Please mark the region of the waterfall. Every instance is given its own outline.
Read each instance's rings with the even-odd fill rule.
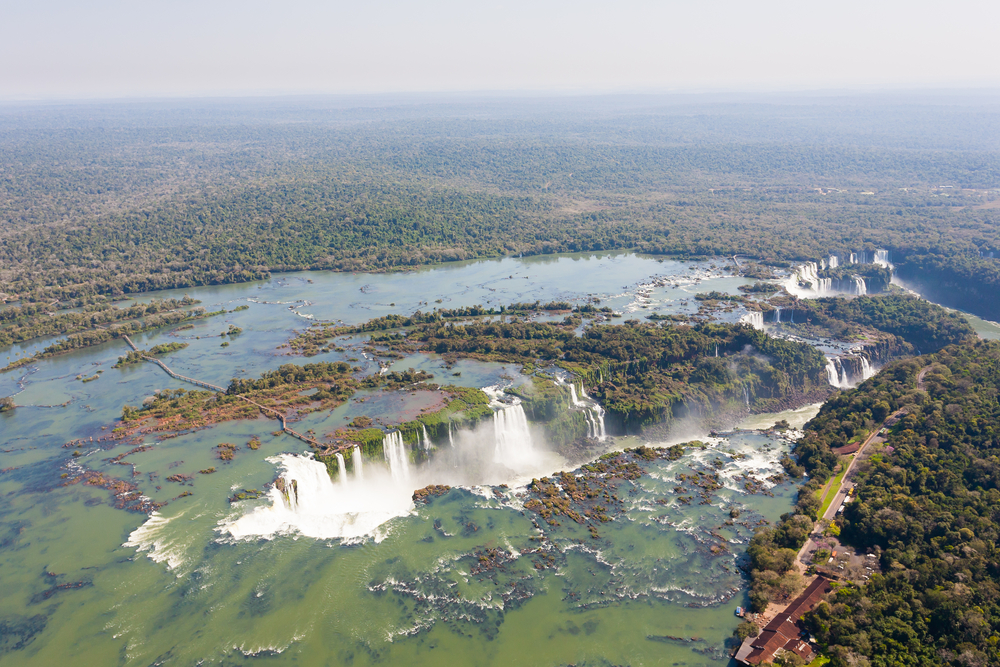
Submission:
[[[385,459],[389,465],[390,471],[394,480],[400,481],[408,479],[410,475],[408,454],[400,431],[395,431],[386,435],[383,440],[383,448]]]
[[[859,276],[851,276],[854,284],[854,295],[867,295],[867,289],[866,284],[863,278]]]
[[[352,459],[354,473],[355,480],[363,480],[363,460],[360,448],[358,445],[353,448]]]
[[[828,358],[826,367],[828,378],[828,382],[834,387],[842,389],[850,388],[851,385],[847,379],[847,375],[843,367],[838,358]]]
[[[893,266],[889,259],[889,251],[884,249],[876,249],[872,263],[892,269]]]
[[[832,278],[820,278],[818,274],[821,265],[816,262],[807,262],[794,268],[784,284],[785,289],[791,294],[797,296],[812,297],[828,295],[832,289]]]
[[[346,485],[332,481],[325,465],[309,456],[283,454],[266,460],[281,467],[281,484],[275,484],[267,494],[271,504],[257,506],[235,519],[221,522],[219,530],[227,532],[237,539],[267,537],[290,533],[321,539],[337,538],[350,539],[373,535],[377,542],[384,533],[378,527],[395,517],[408,515],[412,508],[412,488],[376,474],[363,483],[356,482]]]
[[[601,406],[587,395],[583,384],[581,382],[580,394],[585,401],[578,397],[574,383],[569,384],[571,403],[571,408],[582,409],[588,425],[588,430],[587,437],[602,440],[606,440],[605,411]],[[558,381],[562,385],[562,379]]]
[[[837,372],[837,370],[832,358],[827,358],[826,370],[828,377],[828,383],[832,386],[836,387],[839,386],[839,378]]]
[[[748,386],[744,384],[743,387],[743,392],[745,404],[748,411],[750,411],[750,403]]]
[[[525,412],[519,402],[512,405],[506,406],[494,411],[493,417],[494,423],[495,445],[494,460],[505,464],[529,463],[537,460]]]
[[[338,465],[338,481],[342,484],[347,484],[347,479],[346,464],[343,456],[339,451],[335,454]]]
[[[828,358],[826,368],[829,382],[832,386],[842,389],[849,389],[874,376],[878,369],[873,366],[865,354],[856,349],[850,351],[842,357]]]
[[[764,330],[763,313],[760,311],[749,311],[739,319],[742,322],[750,325],[757,330]]]
[[[775,316],[774,320],[776,323],[780,323],[781,312],[781,308],[777,305],[775,308]]]
[[[861,358],[862,377],[862,381],[869,379],[875,375],[876,371],[872,367],[869,361],[866,357],[862,355]]]
[[[453,438],[451,421],[449,421],[448,424],[448,432],[449,444],[451,448],[454,448],[455,446]]]
[[[717,359],[718,355],[718,344],[716,344],[715,347],[714,355]]]
[[[422,422],[421,424],[422,432],[422,441],[421,443],[422,447],[425,451],[429,451],[432,445],[432,443],[425,426]]]
[[[828,259],[828,268],[833,269],[838,268],[839,264],[839,257],[836,255],[830,255]]]
[[[592,405],[589,409],[593,410],[594,430],[594,436],[602,441],[606,439],[605,418],[605,411],[600,405],[586,394],[585,387],[581,382],[581,394],[584,399],[591,401]],[[716,344],[716,358],[718,355],[718,347]]]
[[[585,407],[584,412],[588,425],[588,438],[598,438],[598,426],[591,409]]]
[[[849,262],[850,264],[854,264],[858,263],[856,254],[855,253],[851,253],[849,258]]]

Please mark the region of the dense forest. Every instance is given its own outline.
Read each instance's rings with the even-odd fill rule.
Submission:
[[[888,247],[903,274],[934,265],[939,274],[980,286],[990,305],[1000,273],[989,253],[1000,247],[998,143],[983,130],[999,124],[989,107],[880,106],[874,103],[650,106],[639,110],[607,101],[572,104],[490,103],[381,109],[345,109],[206,106],[189,112],[152,107],[38,109],[36,115],[0,112],[0,293],[27,300],[122,294],[159,288],[246,281],[290,269],[381,270],[465,258],[587,250],[632,249],[680,256],[737,254],[778,263]]]
[[[969,342],[891,365],[857,389],[834,396],[808,426],[805,437],[796,447],[794,455],[813,479],[825,480],[837,460],[830,447],[840,445],[897,409],[906,413],[889,434],[883,450],[861,464],[856,484],[857,501],[847,505],[840,539],[878,553],[882,572],[863,585],[849,584],[838,589],[830,600],[807,617],[812,631],[825,646],[835,665],[988,665],[1000,662],[1000,571],[996,544],[1000,533],[1000,472],[997,436],[1000,430],[1000,342]],[[771,543],[797,549],[804,538],[786,520],[779,531],[766,536]],[[799,507],[800,514],[815,514],[815,508]]]

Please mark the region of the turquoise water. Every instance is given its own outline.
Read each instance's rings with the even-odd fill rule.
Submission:
[[[737,566],[755,524],[789,510],[794,489],[787,482],[773,488],[774,497],[748,494],[736,476],[752,467],[760,480],[775,472],[788,441],[747,433],[688,452],[680,461],[651,463],[648,475],[620,489],[622,515],[602,527],[598,540],[568,520],[552,529],[522,510],[522,476],[511,469],[506,489],[472,485],[401,511],[364,539],[309,538],[296,531],[236,539],[225,526],[273,506],[273,497],[229,503],[240,489],[264,489],[306,446],[275,431],[275,421],[230,422],[168,440],[145,439],[149,449],[112,461],[132,446],[96,440],[109,433],[125,404],[136,405],[159,389],[186,387],[150,364],[111,369],[125,346],[110,342],[0,375],[0,395],[16,394],[17,410],[0,415],[0,558],[0,665],[52,665],[68,660],[81,665],[299,664],[318,665],[419,664],[725,664],[735,605],[744,603],[744,580]],[[711,263],[688,264],[626,254],[582,255],[472,262],[384,275],[314,273],[286,274],[259,283],[180,290],[155,297],[192,295],[210,310],[248,304],[250,309],[198,322],[189,330],[164,329],[143,337],[140,346],[183,340],[191,346],[164,358],[175,371],[224,386],[233,377],[252,376],[292,361],[279,347],[314,318],[354,323],[391,312],[520,301],[598,299],[625,312],[694,312],[696,291],[734,291],[744,281],[710,269]],[[435,355],[419,355],[393,365],[426,369],[440,382],[477,387],[519,380],[518,368],[466,361],[448,369]],[[84,470],[135,483],[149,500],[168,503],[153,517],[117,509],[110,491],[81,483],[69,485]],[[718,470],[726,483],[704,504],[679,502],[677,473]],[[311,416],[309,426],[323,434],[364,411],[350,403],[330,413]],[[487,428],[461,434],[459,447],[490,457],[494,434]],[[409,484],[475,478],[457,462],[454,471],[415,470]],[[539,471],[550,472],[569,467],[535,434]],[[343,353],[330,352],[309,361],[357,358],[369,373],[377,370],[349,340]],[[217,460],[214,447],[223,441],[240,445],[232,462]],[[380,462],[370,462],[364,486],[389,477]],[[231,323],[245,330],[224,349],[220,335]],[[495,554],[498,566],[479,571],[480,555]],[[391,491],[405,499],[414,487],[400,481]],[[742,509],[737,523],[727,525],[733,506]],[[257,452],[244,446],[254,436],[263,443]],[[101,372],[94,383],[77,380]]]

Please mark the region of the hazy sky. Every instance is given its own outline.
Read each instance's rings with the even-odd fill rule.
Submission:
[[[428,91],[564,91],[569,92],[759,90],[848,88],[1000,87],[1000,3],[996,0],[839,0],[831,3],[806,0],[513,0],[501,3],[466,0],[331,0],[321,1],[199,0],[0,0],[0,99],[32,98]]]

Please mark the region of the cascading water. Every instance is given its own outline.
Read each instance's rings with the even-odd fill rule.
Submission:
[[[343,456],[339,451],[335,454],[338,465],[338,479],[341,484],[347,484],[347,479],[346,464]]]
[[[270,505],[258,507],[234,520],[222,523],[219,529],[238,539],[268,537],[283,533],[295,533],[319,539],[339,538],[353,539],[374,535],[376,540],[380,539],[379,527],[394,517],[404,516],[412,510],[411,487],[400,484],[384,475],[361,483],[346,484],[332,481],[325,465],[309,456],[284,454],[267,460],[282,467],[281,481],[269,490]],[[355,475],[359,471],[357,457],[355,464]]]
[[[352,459],[355,480],[363,480],[364,477],[363,472],[363,459],[359,445],[353,448]]]
[[[828,259],[828,266],[831,270],[839,267],[839,257],[836,255],[830,255]]]
[[[857,255],[855,253],[851,253],[849,258],[849,262],[850,264],[854,264],[858,263]]]
[[[774,320],[776,323],[780,323],[781,319],[781,308],[777,306],[775,308],[775,315]]]
[[[581,383],[581,393],[583,398],[591,402],[591,408],[594,413],[595,431],[593,436],[602,441],[606,439],[605,416],[605,411],[600,405],[586,394],[585,388]],[[718,347],[716,344],[716,356],[718,356]]]
[[[519,401],[518,402],[511,405],[506,405],[494,411],[493,416],[495,441],[494,460],[500,463],[521,466],[534,463],[538,457],[534,447],[525,412]]]
[[[850,388],[850,384],[847,378],[842,365],[838,359],[834,358],[828,358],[826,367],[828,378],[828,382],[834,387],[843,389]]]
[[[595,438],[602,441],[606,439],[605,412],[603,408],[586,394],[585,388],[581,383],[580,392],[582,399],[578,397],[575,384],[571,383],[568,385],[570,392],[571,404],[571,408],[577,408],[582,410],[588,425],[587,438]],[[565,384],[560,378],[556,383]]]
[[[754,328],[758,330],[764,330],[763,312],[758,311],[749,311],[740,318],[741,322],[749,324]]]
[[[392,476],[394,480],[402,481],[410,478],[409,461],[409,456],[402,438],[402,434],[398,430],[386,435],[383,440],[383,450],[385,459],[387,462]]]
[[[450,421],[448,423],[448,431],[449,445],[453,450],[455,446],[452,431],[452,425]]]
[[[749,390],[747,385],[743,385],[743,392],[745,404],[749,413],[751,409],[750,406]]]
[[[875,375],[877,371],[873,369],[869,361],[865,356],[861,356],[862,381],[869,379]]]
[[[427,431],[425,424],[421,424],[422,432],[422,439],[421,443],[422,447],[425,451],[429,451],[431,449],[432,443]]]
[[[854,286],[854,294],[859,296],[867,294],[867,288],[866,284],[864,280],[861,276],[853,276],[852,278]]]

